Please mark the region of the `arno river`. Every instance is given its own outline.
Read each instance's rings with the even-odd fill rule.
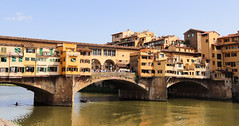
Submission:
[[[239,125],[239,104],[237,103],[214,101],[210,101],[187,99],[171,99],[167,102],[156,102],[134,101],[119,101],[116,96],[112,96],[99,94],[85,93],[79,93],[75,94],[75,100],[74,107],[64,107],[42,106],[33,106],[33,92],[32,92],[20,87],[14,87],[0,86],[0,118],[6,119],[17,123],[24,126],[157,126],[164,125],[168,126],[185,125],[190,125],[226,126]],[[87,98],[94,102],[86,103],[80,103],[78,100]],[[18,102],[19,106],[12,105]]]

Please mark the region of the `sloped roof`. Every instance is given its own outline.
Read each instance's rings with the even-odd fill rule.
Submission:
[[[184,34],[190,31],[195,31],[203,33],[206,32],[206,31],[194,29],[190,28],[192,29],[190,29],[184,33]]]
[[[64,43],[73,44],[77,44],[79,46],[97,47],[104,47],[109,48],[122,49],[137,50],[138,50],[140,49],[136,47],[132,47],[118,46],[104,44],[100,44],[86,43],[79,42],[63,41],[54,40],[40,39],[31,38],[19,37],[5,36],[1,36],[0,34],[0,40],[11,40],[20,41],[27,42],[42,43],[60,44]]]
[[[219,39],[224,38],[237,37],[239,37],[239,33],[234,33],[236,34],[230,34],[226,36],[223,36],[219,37]]]

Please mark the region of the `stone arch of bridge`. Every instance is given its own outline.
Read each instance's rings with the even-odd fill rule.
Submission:
[[[40,86],[36,85],[34,87],[33,83],[32,85],[27,83],[15,82],[8,82],[0,81],[0,84],[11,84],[21,87],[25,88],[33,92],[34,94],[34,105],[42,105],[42,104],[46,105],[51,103],[53,99],[53,90],[49,90],[45,89]]]
[[[201,86],[205,88],[205,89],[209,89],[208,88],[207,84],[200,82],[189,80],[187,81],[183,80],[185,81],[178,80],[180,81],[177,81],[170,83],[167,84],[167,88],[168,88],[176,84],[185,83],[193,83]]]
[[[147,89],[145,85],[144,84],[140,84],[139,82],[139,84],[132,80],[126,79],[119,79],[105,78],[107,79],[103,78],[105,79],[96,79],[93,81],[85,83],[83,82],[76,82],[76,84],[74,86],[74,93],[75,93],[88,86],[92,84],[104,81],[107,81],[118,88],[118,89],[127,90],[132,90],[142,92],[147,92]]]
[[[0,81],[0,84],[11,84],[21,87],[25,88],[35,93],[36,92],[43,92],[48,94],[53,95],[53,90],[50,90],[44,89],[41,87],[37,85],[33,85],[25,83],[18,82],[14,82]]]

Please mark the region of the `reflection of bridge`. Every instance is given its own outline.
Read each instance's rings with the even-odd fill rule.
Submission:
[[[95,72],[90,76],[60,76],[38,77],[9,78],[0,78],[0,83],[11,83],[20,86],[24,87],[34,92],[34,103],[37,104],[62,105],[72,105],[74,97],[74,93],[86,87],[91,84],[102,81],[108,81],[119,89],[120,89],[119,96],[122,98],[135,99],[146,100],[167,101],[167,92],[172,93],[177,93],[181,95],[189,95],[210,98],[224,99],[231,98],[231,87],[223,82],[218,81],[218,82],[205,79],[189,79],[185,78],[165,77],[142,78],[136,77],[134,73],[103,72],[96,73]],[[191,94],[196,92],[199,94]]]

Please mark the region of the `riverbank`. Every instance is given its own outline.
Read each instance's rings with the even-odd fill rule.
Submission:
[[[0,126],[17,126],[17,125],[11,122],[0,118]]]

